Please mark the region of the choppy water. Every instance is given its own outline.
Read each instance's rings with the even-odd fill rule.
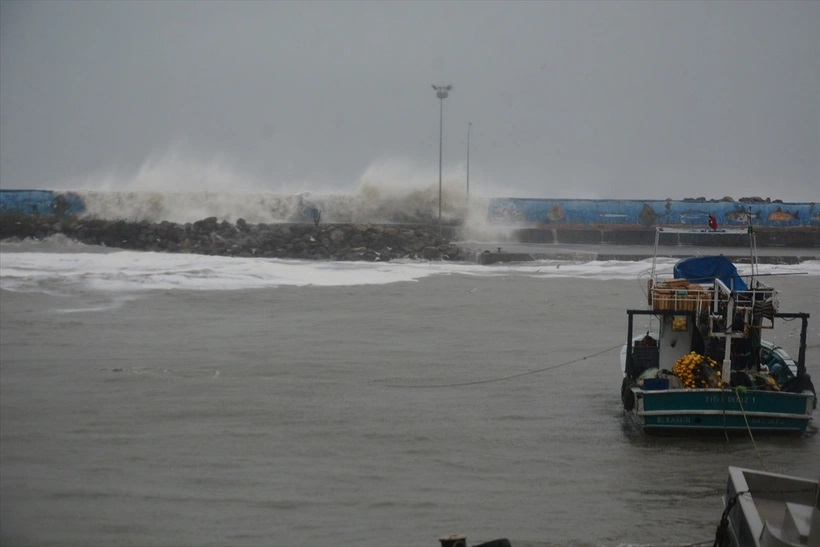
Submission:
[[[0,249],[0,533],[2,545],[316,546],[357,545],[438,546],[438,536],[465,532],[470,544],[506,536],[515,545],[664,545],[711,541],[720,516],[728,464],[820,477],[820,436],[756,439],[758,452],[747,438],[651,438],[634,431],[621,414],[618,350],[626,335],[624,308],[645,305],[637,276],[650,262],[535,263],[494,267],[431,263],[320,263],[105,251],[58,240],[40,244],[3,244]],[[777,277],[783,310],[812,312],[808,369],[819,378],[820,263],[771,267],[768,273],[809,273]],[[771,334],[787,349],[796,343],[797,324]]]

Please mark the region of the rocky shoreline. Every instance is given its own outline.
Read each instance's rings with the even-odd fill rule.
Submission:
[[[417,259],[458,261],[463,259],[461,249],[438,235],[437,227],[418,224],[397,225],[373,224],[310,224],[306,223],[250,224],[241,219],[234,224],[213,217],[182,225],[165,221],[159,223],[116,221],[94,219],[60,218],[7,213],[0,215],[0,239],[41,239],[60,234],[86,244],[116,248],[162,252],[173,252],[228,256],[347,261],[387,261],[397,259]]]
[[[419,223],[397,224],[365,223],[292,223],[250,224],[239,218],[235,224],[212,217],[183,225],[165,221],[157,223],[83,218],[30,215],[15,213],[0,213],[0,239],[42,239],[59,234],[86,244],[137,250],[231,256],[343,261],[385,261],[404,259],[487,262],[535,259],[536,255],[484,250],[477,256],[476,251],[451,243],[451,239],[458,240],[461,226],[445,225],[439,237],[437,225]],[[553,245],[653,246],[656,230],[633,226],[548,226],[521,228],[507,232],[494,241],[507,244],[536,245],[540,254],[554,252],[548,248]],[[759,249],[795,249],[794,260],[815,259],[813,249],[820,249],[820,229],[815,227],[773,228],[755,228]],[[693,234],[672,234],[662,238],[661,244],[686,249],[693,245],[707,247],[713,245],[743,247],[748,245],[748,238],[742,234],[718,241]]]

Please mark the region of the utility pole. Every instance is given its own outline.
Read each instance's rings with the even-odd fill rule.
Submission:
[[[467,144],[467,158],[466,181],[466,192],[468,207],[469,205],[469,186],[470,164],[470,132],[472,123],[468,121]]]
[[[436,92],[437,96],[440,100],[440,135],[439,158],[439,188],[438,211],[438,223],[439,235],[441,238],[442,232],[442,162],[443,140],[443,100],[448,97],[449,92],[452,88],[452,85],[442,86],[433,85],[432,87]]]

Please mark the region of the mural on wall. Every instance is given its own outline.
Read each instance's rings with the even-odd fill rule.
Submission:
[[[691,200],[596,200],[588,199],[566,200],[512,198],[493,198],[488,201],[487,218],[491,223],[504,225],[557,227],[563,225],[611,225],[652,227],[656,225],[706,227],[711,214],[721,227],[742,227],[747,225],[775,227],[820,226],[820,212],[815,203],[751,202]],[[60,192],[41,190],[0,190],[0,213],[13,212],[36,215],[57,216],[80,216],[87,210],[83,195],[73,192]],[[296,221],[315,221],[314,217],[304,214]],[[298,210],[310,211],[318,205],[306,205]],[[290,196],[298,199],[301,205],[301,196]]]
[[[682,226],[706,226],[710,215],[714,216],[720,226],[737,227],[752,225],[778,227],[807,226],[820,226],[820,212],[813,203],[754,202],[669,200],[659,201],[619,200],[559,200],[512,198],[498,198],[490,200],[488,219],[497,224],[563,225],[637,225],[648,227],[659,225]]]
[[[64,193],[40,190],[0,190],[0,213],[13,212],[35,215],[41,215],[61,217],[80,215],[85,209],[85,205],[79,195],[69,192]]]

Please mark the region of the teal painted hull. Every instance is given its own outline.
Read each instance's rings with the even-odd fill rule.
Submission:
[[[811,419],[814,397],[812,393],[794,393],[750,390],[739,397],[734,391],[715,389],[693,389],[646,391],[639,388],[633,388],[637,403],[631,413],[638,424],[645,432],[704,431],[732,431],[749,429],[755,432],[805,433]]]

